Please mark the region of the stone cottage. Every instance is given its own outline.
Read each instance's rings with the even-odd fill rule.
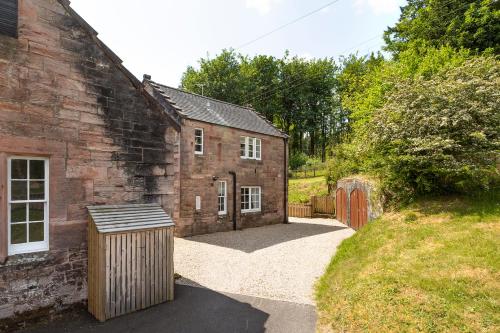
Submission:
[[[143,82],[147,91],[167,108],[175,107],[181,120],[180,147],[180,204],[176,206],[176,235],[183,236],[287,222],[287,180],[288,147],[287,136],[258,114],[252,109],[220,101],[153,82],[150,76],[145,75]]]
[[[87,205],[159,202],[177,224],[176,233],[182,236],[269,224],[287,222],[287,137],[252,110],[159,85],[147,79],[141,83],[122,64],[122,60],[97,38],[97,33],[71,8],[69,0],[0,0],[0,332],[8,317],[29,318],[46,314],[87,299]]]
[[[97,38],[97,34],[69,5],[68,0],[0,0],[0,320],[21,313],[26,317],[87,299],[86,278],[87,252],[86,239],[87,205],[144,202],[159,202],[173,218],[177,218],[174,207],[179,204],[179,121],[176,110],[165,104],[161,105],[146,92],[141,82],[128,72],[118,57]]]

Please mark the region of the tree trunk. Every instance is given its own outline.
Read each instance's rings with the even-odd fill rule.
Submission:
[[[316,142],[316,134],[314,130],[310,132],[310,144],[309,155],[311,156],[315,156]]]

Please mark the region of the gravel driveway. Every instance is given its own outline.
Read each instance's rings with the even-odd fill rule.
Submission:
[[[328,219],[308,219],[290,218],[291,223],[220,233],[175,239],[175,271],[182,276],[178,283],[194,286],[201,286],[213,290],[231,293],[306,304],[313,304],[313,287],[316,280],[321,276],[340,242],[353,234],[353,230],[334,220]]]

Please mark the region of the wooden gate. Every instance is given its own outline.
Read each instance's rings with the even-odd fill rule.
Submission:
[[[354,189],[350,195],[350,224],[351,228],[357,230],[363,226],[367,223],[367,202],[366,197],[363,191],[359,189]]]
[[[337,220],[338,220],[343,223],[347,223],[347,196],[346,191],[342,188],[338,188],[336,192],[336,214]]]

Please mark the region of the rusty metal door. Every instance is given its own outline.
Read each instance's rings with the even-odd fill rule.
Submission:
[[[338,220],[343,223],[347,223],[347,196],[346,191],[342,188],[338,188],[336,192],[336,214],[337,220]]]
[[[357,230],[363,226],[367,223],[367,202],[366,197],[363,191],[359,189],[356,189],[351,192],[350,197],[350,225],[353,229]]]

